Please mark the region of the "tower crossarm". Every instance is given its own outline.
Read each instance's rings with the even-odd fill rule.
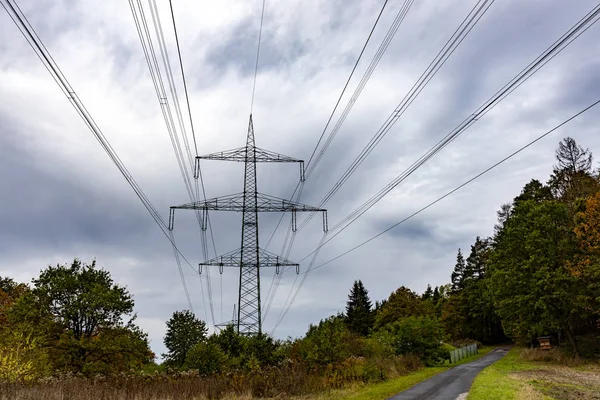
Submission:
[[[257,195],[256,208],[249,204],[244,205],[244,197],[243,192],[229,195],[219,197],[185,204],[171,207],[171,209],[185,209],[200,210],[221,211],[254,212],[318,212],[320,211],[325,212],[327,210],[303,204],[286,199],[259,193]]]
[[[247,162],[246,153],[246,147],[240,147],[242,148],[233,149],[209,154],[196,157],[198,161],[199,159],[227,161],[244,162]],[[256,157],[255,162],[294,162],[303,163],[304,161],[264,149],[257,147],[253,147]]]
[[[224,267],[236,267],[238,268],[243,266],[250,267],[255,265],[242,265],[242,253],[241,249],[236,249],[236,250],[229,252],[215,258],[202,262],[198,264],[199,268],[198,272],[202,273],[203,267],[214,266],[220,267],[219,268],[220,273],[222,273]],[[299,264],[291,261],[285,258],[272,253],[259,247],[258,254],[258,262],[261,267],[274,267],[277,274],[279,271],[280,267],[295,267],[298,274],[299,272]]]

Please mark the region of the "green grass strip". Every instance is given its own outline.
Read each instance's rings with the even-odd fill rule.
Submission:
[[[495,347],[486,346],[479,349],[478,354],[467,358],[453,364],[435,367],[428,367],[407,375],[385,381],[380,383],[364,385],[356,387],[331,392],[321,396],[317,399],[326,400],[332,399],[343,400],[384,400],[436,375],[458,365],[473,361],[483,356],[492,350]]]

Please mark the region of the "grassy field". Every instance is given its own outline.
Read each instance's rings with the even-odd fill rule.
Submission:
[[[337,390],[316,396],[296,398],[300,400],[381,400],[385,399],[400,392],[437,374],[445,371],[457,365],[473,361],[481,357],[491,351],[495,347],[482,347],[479,351],[477,355],[464,359],[457,363],[436,367],[428,367],[408,375],[376,384],[356,385],[352,387],[341,390]]]
[[[587,364],[566,358],[556,349],[549,352],[519,348],[514,347],[504,358],[488,367],[477,376],[469,393],[468,400],[480,400],[509,399],[522,400],[555,399],[559,400],[584,399],[600,399],[600,364]]]

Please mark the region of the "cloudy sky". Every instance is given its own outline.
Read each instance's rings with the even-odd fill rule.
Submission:
[[[88,262],[94,259],[134,295],[139,324],[150,334],[152,349],[163,353],[164,322],[173,311],[188,308],[171,246],[3,10],[0,19],[0,275],[27,282],[49,264],[66,263],[76,257]],[[21,0],[21,8],[128,169],[166,220],[169,206],[189,202],[127,1]],[[309,324],[343,309],[352,281],[362,279],[374,300],[384,298],[402,284],[422,293],[428,283],[438,285],[448,282],[458,247],[468,250],[475,237],[491,235],[498,207],[513,198],[531,177],[546,181],[554,163],[553,152],[559,140],[568,134],[600,155],[600,108],[595,108],[454,195],[356,251],[310,273],[289,313],[274,333],[276,337],[301,336]],[[497,0],[400,120],[327,206],[332,226],[395,177],[484,102],[597,4],[594,0]],[[253,115],[258,146],[299,158],[309,157],[384,1],[267,0]],[[523,85],[320,251],[316,264],[322,263],[395,223],[600,98],[600,26],[596,24]],[[261,1],[173,1],[200,154],[242,146],[245,139],[253,79]],[[301,202],[317,204],[386,119],[477,1],[473,0],[416,0],[366,87],[316,171],[306,183]],[[202,162],[208,198],[242,191],[243,175],[241,163]],[[288,198],[298,181],[298,167],[283,164],[259,166],[259,191]],[[236,271],[210,275],[215,323],[230,319],[237,296]],[[341,105],[346,104],[404,1],[390,0]],[[202,260],[199,236],[193,213],[179,210],[174,232],[179,247],[193,265]],[[239,247],[240,214],[212,213],[211,218],[219,254]],[[205,273],[201,280],[189,267],[184,268],[195,312],[212,326]],[[321,222],[315,218],[297,237],[289,258],[300,260],[315,248],[321,238]],[[294,272],[284,274],[265,322],[265,331],[271,332],[294,282]],[[157,1],[171,61],[177,60],[167,0]],[[279,217],[265,214],[261,218],[261,242],[265,245]],[[267,250],[281,252],[288,216]],[[179,68],[172,63],[178,91],[183,93]],[[262,272],[265,293],[271,283],[272,271]],[[142,2],[150,22],[149,3]]]

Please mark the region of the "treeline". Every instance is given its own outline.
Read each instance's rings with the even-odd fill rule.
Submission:
[[[494,344],[509,341],[533,345],[538,336],[552,336],[555,343],[566,343],[574,355],[597,356],[600,312],[600,173],[593,170],[592,154],[567,137],[560,143],[556,152],[557,164],[546,184],[533,180],[525,185],[521,193],[498,210],[498,221],[490,238],[477,237],[467,253],[459,250],[447,284],[426,290],[422,295],[402,285],[386,299],[373,303],[360,279],[354,282],[344,311],[311,325],[303,337],[281,341],[265,335],[249,336],[239,335],[232,325],[210,335],[205,323],[189,311],[176,311],[166,323],[164,363],[156,364],[145,334],[135,324],[133,299],[126,289],[113,282],[108,272],[75,260],[72,264],[47,268],[29,285],[0,277],[0,380],[25,380],[70,372],[84,375],[131,373],[141,376],[176,376],[181,380],[189,370],[220,394],[229,390],[266,396],[309,393],[357,381],[372,382],[402,375],[420,368],[445,362],[451,349],[475,342]]]
[[[466,261],[459,250],[449,286],[444,287],[444,296],[437,300],[439,315],[448,335],[454,338],[466,337],[489,343],[498,342],[505,334],[517,343],[535,345],[539,336],[550,336],[555,344],[566,344],[575,356],[599,356],[600,308],[600,170],[594,171],[592,153],[578,145],[572,138],[566,138],[560,142],[556,152],[557,164],[546,184],[532,179],[512,201],[504,204],[497,213],[498,220],[492,236],[484,239],[477,238]]]

